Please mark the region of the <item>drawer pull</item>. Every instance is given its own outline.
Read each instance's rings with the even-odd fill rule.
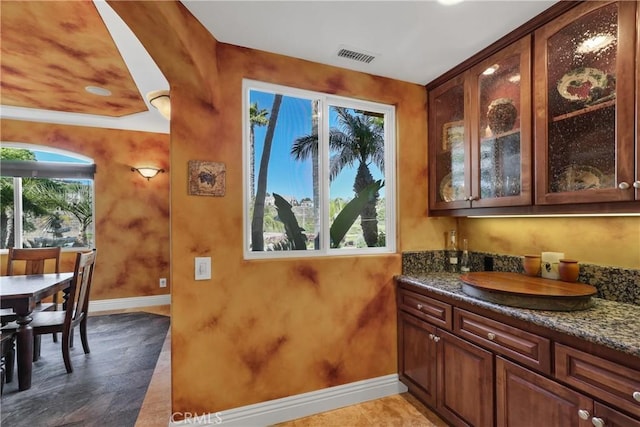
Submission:
[[[441,338],[437,336],[433,336],[435,337],[433,338],[436,343],[440,341]]]
[[[578,416],[583,420],[587,420],[590,418],[590,414],[587,410],[581,409],[578,412]]]
[[[434,340],[435,336],[434,334],[429,334],[429,339]]]
[[[634,391],[632,395],[633,399],[639,402],[640,402],[640,391]]]
[[[488,339],[493,341],[496,337],[496,335],[494,333],[490,332],[487,335],[487,337]]]
[[[593,417],[592,420],[592,424],[596,427],[605,427],[605,423],[603,419],[597,417]]]
[[[417,304],[416,306],[418,310],[422,310],[423,306],[422,304]]]

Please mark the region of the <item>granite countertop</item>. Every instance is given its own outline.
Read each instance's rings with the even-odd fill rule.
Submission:
[[[506,306],[488,302],[469,296],[462,292],[462,284],[458,274],[448,273],[429,273],[418,275],[399,275],[395,277],[398,282],[426,289],[434,293],[469,303],[499,313],[530,322],[557,331],[611,348],[640,358],[640,306],[606,300],[601,298],[594,298],[594,307],[585,310],[568,312],[533,310]]]

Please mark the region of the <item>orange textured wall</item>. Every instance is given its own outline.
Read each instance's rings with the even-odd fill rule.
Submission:
[[[315,259],[260,260],[244,261],[242,251],[242,77],[396,105],[399,183],[398,205],[400,246],[419,250],[440,248],[442,231],[451,220],[427,220],[426,190],[426,95],[424,87],[266,53],[217,43],[179,4],[167,2],[110,2],[113,7],[135,32],[170,81],[172,106],[171,139],[172,190],[171,201],[172,295],[172,393],[174,411],[213,412],[397,372],[395,294],[393,276],[401,271],[401,254]],[[188,196],[186,189],[188,160],[218,161],[226,163],[226,195],[222,197]],[[196,256],[212,256],[213,276],[210,281],[194,281],[193,263]],[[148,31],[160,21],[167,24],[167,36]],[[199,76],[201,81],[195,86],[193,79]]]
[[[2,142],[19,142],[53,147],[81,154],[92,158],[96,164],[95,187],[95,241],[98,252],[96,271],[92,288],[91,300],[146,296],[165,294],[169,293],[169,288],[158,288],[159,277],[169,277],[169,174],[162,174],[149,181],[130,171],[131,166],[152,165],[168,169],[169,147],[169,135],[162,134],[7,120],[0,120]],[[64,252],[62,266],[65,271],[72,271],[75,259],[73,253]],[[6,270],[3,257],[2,272]]]
[[[460,220],[460,233],[463,238],[468,238],[470,250],[513,255],[522,255],[526,253],[539,253],[544,251],[563,252],[567,258],[576,259],[584,263],[640,269],[640,217],[566,217],[562,218],[492,218],[472,219],[468,218]]]

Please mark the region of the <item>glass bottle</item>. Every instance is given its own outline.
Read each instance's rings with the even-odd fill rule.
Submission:
[[[449,234],[449,240],[447,249],[449,258],[449,266],[451,272],[458,272],[458,258],[457,239],[456,230],[451,230]]]
[[[470,271],[470,262],[468,250],[468,243],[467,239],[463,239],[461,259],[460,262],[460,270],[462,273],[466,273]]]

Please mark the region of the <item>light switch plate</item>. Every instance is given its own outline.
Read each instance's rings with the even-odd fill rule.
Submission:
[[[195,257],[195,280],[207,280],[211,279],[211,257]]]

